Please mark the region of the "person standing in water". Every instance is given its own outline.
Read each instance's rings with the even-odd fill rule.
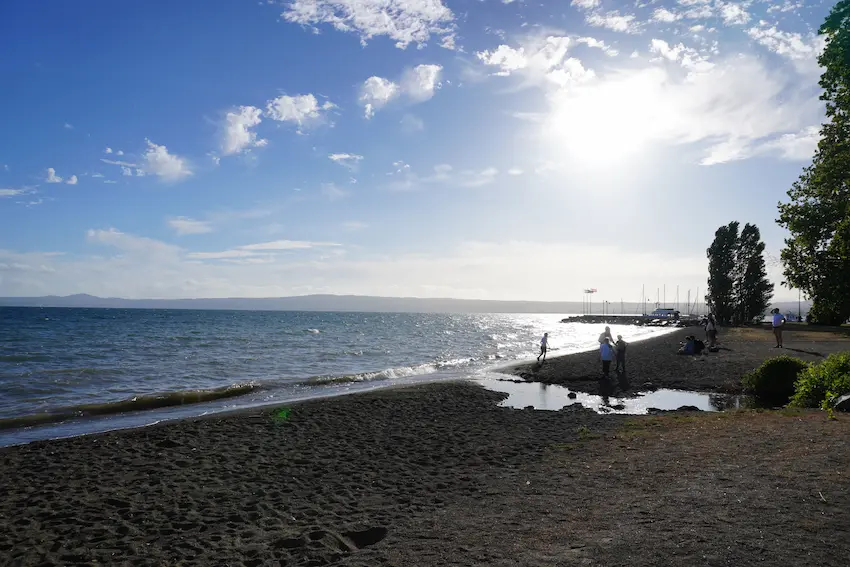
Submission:
[[[773,330],[777,343],[774,348],[783,348],[783,328],[786,322],[786,318],[781,314],[779,308],[772,309],[772,324]]]
[[[611,363],[615,357],[615,350],[611,343],[610,339],[606,337],[600,346],[600,358],[602,362],[603,377],[608,378],[609,376]]]
[[[540,341],[540,353],[537,358],[537,361],[540,362],[542,357],[544,363],[548,349],[548,331],[543,336]]]

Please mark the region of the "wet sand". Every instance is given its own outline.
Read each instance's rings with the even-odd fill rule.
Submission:
[[[720,328],[718,340],[719,352],[693,356],[677,355],[676,351],[686,336],[692,334],[704,340],[704,333],[701,328],[690,327],[676,330],[672,333],[630,344],[627,349],[627,368],[624,385],[628,389],[643,389],[647,383],[655,387],[699,391],[710,391],[734,393],[740,391],[740,378],[769,358],[782,354],[799,358],[808,362],[817,362],[832,353],[850,350],[850,338],[847,334],[817,331],[792,330],[785,333],[783,349],[774,349],[775,341],[769,328]],[[533,362],[516,365],[505,370],[525,380],[566,386],[573,390],[598,394],[602,372],[597,350],[593,351],[550,358],[543,365]],[[612,380],[613,393],[621,392],[616,380]],[[616,377],[612,366],[611,378]]]

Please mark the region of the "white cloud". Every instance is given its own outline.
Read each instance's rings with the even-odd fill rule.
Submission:
[[[103,174],[99,173],[95,173],[90,176],[93,178],[103,178],[104,176]]]
[[[141,177],[146,175],[145,171],[137,168],[135,171],[136,178],[137,177]]]
[[[747,33],[750,37],[769,50],[794,62],[798,71],[811,74],[816,74],[820,72],[817,62],[817,58],[822,52],[825,46],[825,37],[812,34],[805,35],[798,33],[781,31],[775,26],[771,26],[762,21],[759,26],[748,29]]]
[[[295,123],[301,128],[316,122],[320,122],[325,114],[336,106],[330,100],[320,104],[313,94],[292,96],[283,95],[268,101],[266,108],[266,115],[270,118],[277,121]]]
[[[383,106],[399,94],[400,90],[397,84],[382,77],[372,76],[367,79],[362,85],[359,100],[364,106],[366,119],[374,116],[375,111]]]
[[[21,195],[26,193],[26,191],[22,189],[11,189],[5,188],[7,189],[0,189],[0,198],[4,198],[16,196]]]
[[[655,10],[653,14],[651,19],[655,21],[667,23],[671,23],[678,20],[682,18],[681,14],[676,13],[668,10],[662,7]]]
[[[104,151],[104,153],[108,154],[112,154],[113,152],[113,151],[110,147],[106,147]]]
[[[521,47],[515,48],[505,45],[498,46],[495,50],[475,53],[477,57],[487,65],[497,66],[501,69],[495,75],[506,76],[519,72],[533,84],[544,83],[562,87],[581,83],[592,79],[595,75],[593,70],[586,69],[578,59],[567,56],[569,49],[576,43],[572,38],[564,36],[526,37]]]
[[[423,64],[408,70],[404,73],[400,82],[402,91],[415,102],[420,102],[425,101],[433,97],[435,89],[439,87],[438,79],[442,69],[441,65]]]
[[[115,184],[118,182],[114,180],[112,180],[107,179],[103,181],[103,183],[108,184]]]
[[[286,9],[281,15],[286,21],[303,25],[329,24],[339,31],[357,33],[363,43],[376,36],[385,35],[396,42],[396,47],[403,49],[412,43],[424,45],[432,35],[443,36],[443,46],[452,47],[454,40],[454,14],[439,0],[295,0],[286,5]]]
[[[115,246],[117,254],[55,256],[44,253],[17,253],[0,250],[0,263],[22,267],[3,270],[4,292],[9,295],[62,295],[85,292],[107,297],[149,298],[210,297],[271,297],[317,293],[433,297],[455,297],[473,299],[518,299],[563,300],[564,290],[580,289],[590,281],[607,281],[609,297],[634,296],[634,281],[645,281],[651,288],[665,281],[681,282],[683,289],[704,286],[706,263],[703,253],[681,256],[659,252],[634,252],[608,244],[589,245],[578,242],[553,242],[533,240],[458,241],[433,253],[352,254],[318,259],[310,255],[343,250],[339,247],[320,247],[289,252],[242,250],[235,248],[218,252],[186,251],[151,239],[110,231],[91,231],[90,242]],[[598,258],[616,258],[617,262],[599,262]]]
[[[133,172],[130,168],[122,166],[121,168],[122,172],[122,176],[133,176]]]
[[[185,159],[169,153],[165,145],[158,145],[146,139],[148,147],[144,154],[145,163],[144,168],[144,172],[156,175],[167,181],[176,181],[193,174]]]
[[[47,168],[47,175],[45,179],[46,183],[59,183],[63,181],[62,177],[57,176],[54,168]]]
[[[261,123],[261,109],[251,106],[240,106],[236,112],[227,112],[223,129],[223,135],[221,144],[223,155],[229,155],[241,153],[253,147],[261,147],[267,145],[267,139],[258,139],[257,133],[250,130]]]
[[[331,248],[340,247],[340,244],[332,242],[322,242],[287,240],[276,240],[278,241],[265,242],[240,246],[222,251],[206,252],[192,252],[185,254],[187,258],[195,260],[226,260],[244,258],[263,258],[270,260],[274,259],[274,254],[279,252],[300,251],[318,248]]]
[[[589,37],[581,37],[576,40],[577,43],[581,43],[585,44],[589,47],[593,48],[597,48],[603,51],[607,55],[613,57],[617,56],[620,52],[618,50],[608,45],[604,41]]]
[[[187,235],[202,234],[212,232],[213,230],[212,224],[208,221],[201,221],[182,216],[167,220],[169,226],[176,231],[177,235]]]
[[[64,128],[69,130],[73,130],[74,128],[74,126],[69,123],[65,122],[67,123],[64,123]]]
[[[597,7],[601,5],[601,0],[571,0],[571,5],[584,10],[589,10]]]
[[[690,70],[699,71],[708,71],[714,66],[707,58],[703,56],[695,49],[685,46],[681,43],[674,46],[669,45],[666,41],[657,39],[652,39],[650,45],[649,51],[658,55],[670,61],[679,62],[682,67]]]
[[[78,184],[78,179],[76,175],[71,175],[65,182],[65,183],[70,185],[74,185]]]
[[[340,244],[332,242],[295,241],[293,240],[278,240],[276,241],[266,242],[242,246],[238,249],[252,251],[274,251],[301,250],[319,247],[338,247]]]
[[[363,158],[362,155],[343,153],[328,154],[329,159],[334,162],[350,169],[354,169]]]
[[[115,152],[117,156],[123,156],[124,154],[125,153],[121,150],[118,150]]]
[[[457,184],[462,187],[475,188],[484,186],[493,182],[496,178],[498,174],[498,169],[491,167],[479,171],[473,170],[469,170],[461,171],[457,177]]]
[[[621,14],[616,10],[604,13],[596,12],[588,14],[585,19],[586,23],[595,27],[601,27],[609,29],[613,31],[632,34],[640,32],[640,24],[634,15],[629,14],[625,15]]]
[[[805,162],[811,160],[817,148],[820,137],[820,126],[809,126],[795,133],[784,134],[778,138],[767,143],[759,149],[761,153],[777,153],[785,159],[793,161]]]
[[[364,114],[367,119],[373,117],[376,111],[394,99],[402,95],[406,97],[413,103],[420,103],[432,98],[436,90],[440,88],[439,77],[442,69],[441,65],[423,64],[406,70],[398,83],[385,78],[376,76],[369,77],[361,86],[359,100],[364,109]]]
[[[720,4],[719,8],[720,14],[723,20],[726,25],[742,25],[747,23],[751,19],[749,14],[740,4],[729,2]]]
[[[508,170],[507,173],[512,176],[518,176],[523,174],[524,173],[522,169],[514,167]]]

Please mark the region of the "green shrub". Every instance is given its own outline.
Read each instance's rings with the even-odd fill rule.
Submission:
[[[842,395],[850,393],[850,351],[831,355],[819,364],[811,366],[802,372],[795,386],[795,392],[791,401],[792,405],[798,407],[821,407],[825,409],[831,408],[834,399]]]
[[[807,364],[799,359],[788,356],[779,356],[767,360],[761,366],[745,375],[742,379],[742,384],[745,392],[752,395],[761,401],[784,406],[795,392],[795,385],[801,372],[808,368]]]

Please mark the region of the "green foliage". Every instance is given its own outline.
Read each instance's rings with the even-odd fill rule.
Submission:
[[[795,387],[799,374],[809,368],[808,364],[799,359],[788,356],[779,356],[767,360],[758,368],[747,374],[741,379],[745,392],[754,396],[761,401],[778,405],[785,405],[795,392]]]
[[[719,324],[735,324],[748,323],[764,314],[773,295],[773,285],[767,278],[764,256],[765,245],[761,240],[758,226],[747,223],[738,235],[739,222],[732,222],[716,231],[714,240],[708,249],[709,269],[708,292],[705,299]]]
[[[818,61],[823,70],[819,83],[823,91],[821,99],[825,101],[828,121],[821,127],[821,139],[811,165],[807,167],[788,192],[790,203],[780,203],[778,223],[791,233],[781,254],[784,267],[784,274],[789,285],[802,290],[813,299],[812,322],[827,325],[842,324],[850,315],[850,181],[850,87],[850,0],[842,0],[834,6],[818,33],[826,36],[826,45]]]
[[[735,256],[738,243],[738,233],[739,223],[735,221],[717,229],[714,240],[707,250],[707,255],[709,263],[708,291],[705,299],[708,306],[714,314],[718,324],[727,325],[731,323],[734,315],[734,285],[733,274],[735,267]]]
[[[280,408],[272,414],[272,419],[278,424],[287,422],[291,416],[292,410],[289,408]]]
[[[836,398],[842,395],[850,393],[850,351],[831,355],[819,364],[811,366],[801,373],[800,377],[795,385],[795,392],[790,404],[796,407],[819,407],[830,410]]]
[[[747,223],[741,232],[736,253],[736,275],[734,285],[735,309],[734,318],[736,323],[749,323],[756,319],[761,319],[770,303],[773,293],[773,285],[767,277],[764,255],[765,244],[761,240],[758,226]]]

